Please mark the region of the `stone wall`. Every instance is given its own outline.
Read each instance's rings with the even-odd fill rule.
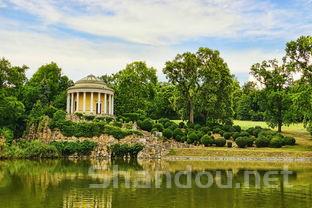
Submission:
[[[96,142],[98,145],[91,155],[94,158],[109,158],[110,154],[108,151],[108,147],[113,144],[119,143],[122,144],[126,143],[129,144],[139,143],[144,145],[144,149],[139,153],[138,158],[143,159],[157,159],[161,158],[169,153],[172,148],[186,148],[191,146],[188,144],[180,143],[173,140],[164,140],[151,134],[148,132],[144,132],[143,136],[132,135],[128,136],[123,139],[119,140],[115,139],[113,136],[107,135],[96,136],[91,138],[87,138],[83,137],[78,138],[73,136],[69,137],[64,136],[59,130],[50,130],[47,123],[42,125],[40,129],[30,129],[29,134],[25,137],[28,139],[39,139],[44,142],[48,143],[52,141],[79,141],[88,140]]]

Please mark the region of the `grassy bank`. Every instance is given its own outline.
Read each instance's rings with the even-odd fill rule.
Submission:
[[[306,130],[302,124],[295,124],[291,125],[282,127],[282,134],[286,136],[291,136],[296,138],[296,146],[287,146],[280,148],[249,148],[241,149],[237,148],[217,147],[199,147],[180,149],[172,149],[168,156],[179,157],[189,156],[194,157],[248,157],[261,158],[268,157],[266,158],[277,157],[291,157],[295,158],[308,157],[312,157],[312,138],[310,134]],[[234,124],[242,127],[242,129],[247,129],[251,127],[260,126],[263,128],[269,128],[265,122],[249,121],[243,121],[235,120]]]

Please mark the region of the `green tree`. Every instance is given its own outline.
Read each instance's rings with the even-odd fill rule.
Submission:
[[[293,72],[300,72],[301,76],[300,80],[296,81],[294,86],[292,87],[293,93],[293,97],[292,95],[294,106],[293,104],[293,109],[295,110],[297,115],[302,115],[304,123],[312,135],[312,107],[311,109],[312,103],[312,36],[302,36],[296,40],[288,42],[286,45],[286,53],[285,60],[289,67]]]
[[[30,111],[34,105],[38,100],[44,105],[55,105],[60,108],[65,109],[66,103],[66,92],[67,88],[73,85],[73,82],[66,76],[62,75],[61,70],[57,65],[57,64],[52,62],[52,63],[41,66],[38,70],[26,84],[23,90],[23,100],[26,107],[27,111]]]
[[[175,86],[169,83],[162,82],[164,83],[159,83],[156,88],[156,94],[155,98],[153,102],[153,107],[151,110],[150,114],[151,114],[153,118],[158,119],[164,117],[164,118],[175,119],[180,118],[175,110],[175,108],[176,102],[175,104],[175,99],[177,95],[177,91]]]
[[[117,73],[114,77],[115,81],[114,87],[115,93],[116,113],[120,115],[126,113],[135,112],[141,110],[147,113],[152,106],[155,95],[156,91],[155,92],[157,82],[156,69],[147,66],[145,62],[134,62],[127,65],[126,68]]]
[[[285,65],[279,66],[277,60],[270,60],[268,61],[264,61],[261,63],[254,64],[251,68],[251,74],[257,79],[259,83],[263,85],[264,89],[262,91],[263,98],[261,104],[265,111],[265,119],[271,127],[277,127],[280,133],[283,125],[291,123],[291,99],[290,94],[288,89],[290,84],[292,80],[291,75],[289,71]]]
[[[188,120],[192,123],[194,123],[195,112],[196,114],[197,120],[216,120],[223,121],[231,119],[233,113],[232,108],[232,97],[233,85],[232,87],[233,80],[227,65],[221,57],[218,51],[207,48],[200,48],[195,54],[188,52],[177,55],[174,60],[166,62],[165,67],[163,71],[171,83],[176,86],[179,93],[179,102],[182,108],[180,110],[184,117],[187,113]]]

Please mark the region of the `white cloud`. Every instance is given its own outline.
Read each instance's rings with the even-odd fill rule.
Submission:
[[[194,38],[203,37],[234,37],[238,38],[247,37],[271,36],[278,37],[291,33],[286,26],[293,15],[293,11],[280,9],[265,1],[247,0],[240,0],[236,1],[228,0],[187,0],[183,1],[177,0],[130,0],[126,1],[120,0],[79,0],[66,2],[62,1],[13,0],[12,1],[16,7],[29,12],[40,17],[47,24],[63,24],[70,28],[100,36],[111,36],[138,43],[157,45],[166,45]],[[82,12],[78,10],[82,8]]]

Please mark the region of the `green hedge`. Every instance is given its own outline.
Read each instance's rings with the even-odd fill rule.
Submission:
[[[138,153],[143,150],[144,146],[141,144],[138,143],[134,144],[130,144],[132,145],[126,144],[117,144],[111,145],[109,148],[110,153],[111,151],[111,158],[115,159],[118,158],[122,158],[120,159],[127,158],[137,158]]]
[[[81,142],[79,141],[75,142],[67,141],[60,141],[62,142],[54,141],[50,143],[50,144],[56,148],[62,156],[69,156],[74,154],[78,154],[80,156],[86,156],[90,155],[97,145],[96,142],[85,140]]]
[[[54,115],[51,123],[50,124],[51,129],[57,128],[61,131],[64,136],[87,137],[99,136],[103,134],[113,135],[116,139],[121,139],[129,135],[135,134],[138,135],[142,135],[142,133],[138,131],[129,129],[128,129],[117,127],[121,125],[114,126],[110,125],[105,122],[101,121],[85,122],[73,122],[65,119],[66,113],[62,111],[57,111]]]

